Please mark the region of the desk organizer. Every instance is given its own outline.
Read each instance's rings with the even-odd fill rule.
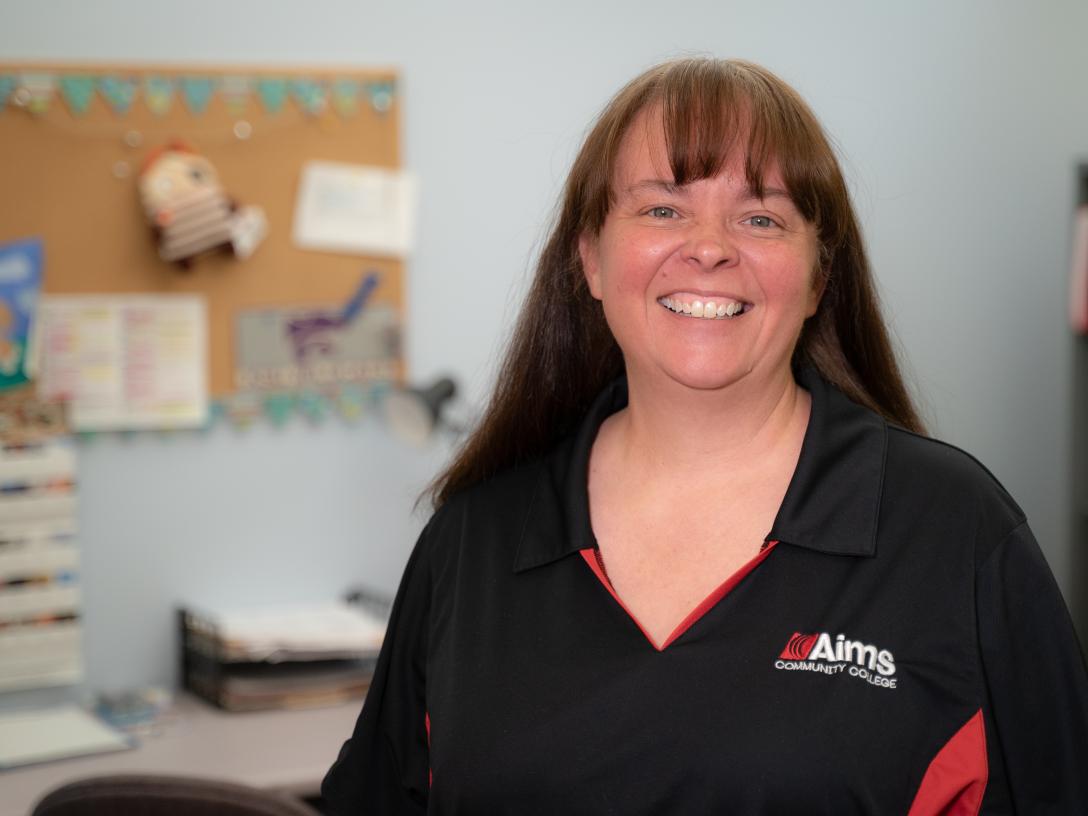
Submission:
[[[368,607],[356,604],[327,604],[226,611],[183,607],[178,610],[181,651],[181,687],[227,711],[243,711],[328,705],[364,696],[371,680],[385,629],[385,621],[373,612],[374,603]]]

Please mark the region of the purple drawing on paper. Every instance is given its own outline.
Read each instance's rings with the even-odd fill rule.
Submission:
[[[311,352],[326,355],[330,354],[334,347],[335,333],[349,325],[363,309],[367,301],[377,286],[379,276],[377,272],[369,272],[364,277],[353,295],[338,313],[322,312],[315,313],[289,321],[287,325],[287,334],[292,344],[297,362],[302,363]]]

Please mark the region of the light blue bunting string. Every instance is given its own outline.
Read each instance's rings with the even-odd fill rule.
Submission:
[[[136,81],[130,77],[120,77],[111,75],[100,77],[97,84],[100,93],[114,113],[118,115],[124,115],[130,108],[134,100],[136,89]]]
[[[294,406],[295,398],[290,394],[270,394],[264,397],[263,407],[265,416],[275,426],[283,426],[290,419]]]
[[[344,118],[350,118],[358,112],[358,98],[360,87],[358,81],[343,78],[334,80],[331,84],[332,105],[338,114]]]
[[[204,113],[210,101],[214,88],[213,80],[207,77],[197,76],[185,76],[180,79],[181,92],[187,106],[194,115],[198,116]]]
[[[50,107],[56,88],[56,77],[49,73],[28,73],[20,75],[19,82],[21,86],[20,90],[26,92],[26,108],[32,113],[36,115],[44,114]]]
[[[298,79],[291,82],[291,92],[300,108],[307,114],[311,116],[320,115],[324,110],[326,105],[327,87],[323,82],[310,79]]]
[[[224,100],[228,111],[232,116],[239,116],[244,114],[247,107],[253,82],[250,78],[243,76],[226,76],[221,79],[219,85],[219,91]]]
[[[299,413],[314,424],[319,424],[324,420],[329,408],[328,401],[321,393],[311,390],[307,390],[300,393],[296,399],[296,405]]]
[[[371,105],[376,112],[380,113],[385,113],[392,107],[394,95],[394,86],[392,82],[386,81],[382,82],[372,82],[368,84],[368,88]]]
[[[369,400],[367,391],[361,386],[355,385],[345,385],[337,395],[335,399],[336,408],[341,417],[348,422],[356,422],[362,417]]]
[[[282,108],[287,96],[287,82],[283,79],[271,79],[265,78],[257,80],[257,93],[263,105],[268,113],[273,114],[278,113]]]
[[[0,111],[3,110],[16,84],[16,78],[12,75],[0,75]]]
[[[175,87],[173,80],[167,77],[155,76],[149,76],[144,79],[143,93],[145,101],[148,107],[155,116],[162,116],[167,114],[172,106]]]
[[[94,95],[94,78],[84,75],[65,75],[60,78],[59,83],[60,92],[73,115],[82,116],[87,110]]]

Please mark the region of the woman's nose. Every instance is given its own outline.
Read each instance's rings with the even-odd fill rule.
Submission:
[[[704,227],[693,233],[685,249],[686,259],[707,271],[730,265],[736,261],[737,251],[733,242],[726,229],[722,227]]]

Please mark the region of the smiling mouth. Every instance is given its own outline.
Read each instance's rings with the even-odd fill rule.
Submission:
[[[681,316],[705,319],[730,319],[741,316],[751,309],[751,304],[738,301],[722,301],[694,299],[689,300],[666,296],[659,298],[657,302],[674,313]]]

